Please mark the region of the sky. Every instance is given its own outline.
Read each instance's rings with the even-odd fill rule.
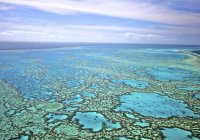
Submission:
[[[16,41],[59,42],[91,42],[114,43],[135,43],[182,44],[200,44],[200,0],[0,0],[0,41]]]

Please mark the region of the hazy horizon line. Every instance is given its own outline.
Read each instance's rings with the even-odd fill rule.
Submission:
[[[152,43],[148,42],[150,43],[135,42],[73,42],[57,41],[0,41],[0,45],[2,43],[50,43],[54,44],[58,43],[65,44],[131,44],[129,45],[134,44],[139,44],[143,45],[141,44],[152,45],[192,45],[197,46],[195,45],[199,46],[200,44],[196,44],[186,43],[185,44],[179,43]]]

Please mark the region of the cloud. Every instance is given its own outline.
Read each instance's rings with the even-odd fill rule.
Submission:
[[[0,11],[6,11],[14,9],[14,7],[10,6],[0,5]]]
[[[194,24],[198,25],[200,22],[200,15],[199,13],[195,13],[184,11],[177,11],[169,8],[169,7],[162,5],[157,5],[150,3],[144,2],[140,2],[136,0],[80,0],[59,0],[55,1],[49,0],[42,0],[44,1],[38,0],[0,0],[0,2],[11,4],[22,5],[53,13],[62,14],[64,15],[69,14],[87,13],[103,15],[121,18],[134,19],[148,21],[163,23],[167,24],[182,25],[187,25]]]
[[[163,37],[161,35],[151,34],[145,34],[130,32],[126,32],[128,33],[122,34],[126,37],[124,38],[131,39],[144,40],[148,39],[146,40],[155,40],[160,39]]]
[[[12,31],[20,30],[25,31],[44,32],[56,32],[60,33],[65,32],[82,31],[89,31],[102,32],[107,33],[105,32],[122,33],[126,33],[128,32],[142,34],[155,34],[174,35],[181,35],[185,34],[190,35],[200,35],[200,28],[193,27],[177,26],[165,26],[161,28],[149,27],[134,27],[111,25],[81,25],[71,24],[67,25],[63,24],[53,24],[49,23],[47,24],[46,22],[42,23],[38,22],[26,24],[9,22],[5,22],[1,21],[0,23],[0,27],[4,27],[3,30]]]
[[[174,26],[170,26],[166,29],[146,28],[131,27],[121,26],[114,26],[106,25],[108,26],[86,25],[66,25],[62,24],[58,25],[48,24],[49,25],[39,23],[25,24],[20,23],[4,22],[0,21],[0,26],[5,28],[0,30],[0,40],[25,41],[23,40],[30,41],[46,41],[50,42],[54,41],[59,42],[59,41],[64,42],[126,42],[133,43],[137,42],[150,43],[148,42],[155,43],[178,43],[182,42],[185,40],[186,43],[194,43],[194,40],[190,39],[190,41],[186,40],[190,37],[184,38],[181,36],[186,34],[190,36],[196,33],[196,37],[200,36],[199,30],[190,31],[190,28],[184,28]]]

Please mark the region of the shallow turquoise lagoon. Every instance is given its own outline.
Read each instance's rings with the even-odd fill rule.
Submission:
[[[107,130],[111,130],[115,128],[115,129],[120,128],[121,128],[121,126],[119,122],[114,123],[106,119],[102,114],[95,112],[77,112],[75,116],[74,116],[72,120],[78,120],[78,123],[84,127],[81,128],[86,129],[90,129],[95,132],[98,131],[100,131],[103,127],[103,123],[104,123]]]
[[[171,81],[169,80],[176,81],[181,81],[194,80],[194,77],[195,79],[200,78],[199,76],[195,77],[196,74],[198,75],[198,73],[192,72],[184,69],[176,68],[160,67],[162,68],[155,68],[147,69],[147,73],[154,77],[156,80],[163,81]]]
[[[125,137],[119,137],[115,139],[118,140],[131,140]]]
[[[64,103],[70,104],[71,103],[77,103],[82,101],[83,100],[79,94],[76,95],[71,99],[63,101],[65,102]]]
[[[164,140],[198,140],[198,138],[193,137],[191,133],[191,132],[178,128],[164,128],[160,131],[162,131],[164,138]]]
[[[149,126],[149,123],[148,123],[143,120],[144,121],[139,121],[133,124],[136,126],[146,127]]]
[[[174,139],[174,136],[181,135],[180,139],[200,139],[200,99],[199,95],[200,81],[200,57],[195,52],[200,50],[199,46],[169,45],[122,44],[75,44],[67,47],[63,44],[63,48],[52,48],[51,43],[44,45],[50,48],[41,49],[11,50],[0,50],[0,139],[47,139],[51,140],[58,139],[111,139],[160,140]],[[16,43],[16,46],[25,45],[23,48],[29,43]]]
[[[114,83],[120,84],[124,84],[130,86],[134,88],[139,88],[143,89],[149,86],[148,82],[143,81],[139,81],[135,80],[131,79],[133,80],[113,80]]]
[[[28,140],[29,138],[29,136],[25,136],[24,135],[20,136],[20,139],[18,140]]]
[[[116,111],[135,112],[139,113],[142,115],[146,116],[150,116],[158,118],[166,118],[174,116],[181,117],[197,117],[200,115],[194,114],[194,112],[187,108],[189,107],[181,101],[173,99],[166,96],[162,96],[158,94],[154,93],[142,93],[134,92],[127,95],[122,95],[120,98],[120,105],[117,106],[115,110]]]
[[[47,116],[49,124],[51,122],[53,122],[57,120],[65,120],[67,117],[67,115],[57,114],[48,114]]]
[[[178,87],[178,89],[183,90],[196,91],[200,91],[200,87]]]
[[[195,93],[195,98],[200,100],[200,93],[196,94]]]
[[[82,94],[80,95],[87,97],[95,97],[95,94],[90,92],[84,91],[79,93]]]

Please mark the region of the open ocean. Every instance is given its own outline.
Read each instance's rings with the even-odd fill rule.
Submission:
[[[91,139],[136,140],[200,140],[200,46],[190,45],[170,45],[136,44],[114,44],[82,43],[29,43],[1,42],[0,47],[0,132],[1,139],[35,140],[40,139]]]

